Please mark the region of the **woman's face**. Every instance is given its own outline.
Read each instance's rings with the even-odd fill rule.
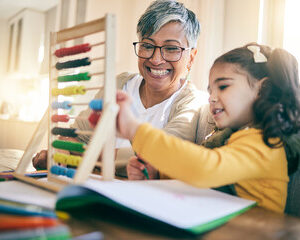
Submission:
[[[145,81],[147,87],[155,91],[162,91],[170,89],[175,87],[177,89],[180,82],[180,79],[186,77],[187,71],[191,66],[197,51],[196,49],[182,51],[182,55],[180,60],[176,62],[169,62],[163,59],[159,48],[156,48],[153,55],[150,59],[146,59],[138,58],[138,64],[139,70]],[[171,22],[164,25],[159,31],[152,35],[146,38],[140,39],[140,41],[152,44],[158,46],[173,45],[185,48],[188,48],[188,43],[181,23],[175,22]]]

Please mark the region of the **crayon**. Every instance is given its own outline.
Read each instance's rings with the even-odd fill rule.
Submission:
[[[22,229],[26,228],[49,227],[58,225],[58,223],[57,219],[53,218],[44,217],[36,216],[22,216],[6,214],[0,214],[0,230]]]

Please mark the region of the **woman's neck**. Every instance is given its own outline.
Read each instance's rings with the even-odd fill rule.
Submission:
[[[173,85],[169,88],[164,90],[158,91],[149,87],[146,83],[145,80],[143,80],[140,86],[139,91],[141,100],[143,104],[146,109],[151,107],[162,102],[170,97],[178,90],[179,90],[184,83],[184,80],[180,81],[176,84]]]

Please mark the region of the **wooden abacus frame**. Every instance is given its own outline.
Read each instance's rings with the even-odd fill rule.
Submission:
[[[23,155],[13,175],[20,180],[57,192],[63,188],[67,184],[79,184],[84,182],[90,175],[94,167],[101,152],[103,153],[102,158],[102,174],[103,180],[112,180],[114,177],[115,169],[114,165],[115,153],[116,119],[118,111],[118,106],[116,103],[116,97],[115,60],[115,16],[108,13],[105,17],[92,21],[78,25],[74,27],[62,30],[58,32],[51,33],[50,40],[50,91],[53,86],[51,83],[55,74],[53,74],[52,63],[51,59],[56,45],[64,42],[99,32],[105,31],[104,83],[103,109],[101,118],[97,124],[92,138],[88,145],[87,149],[84,153],[83,158],[76,171],[74,178],[66,179],[59,178],[57,175],[50,173],[50,168],[53,164],[51,143],[52,139],[50,126],[51,116],[53,110],[49,107],[40,122]],[[27,168],[32,160],[32,156],[37,151],[39,144],[47,131],[46,131],[48,125],[48,174],[47,181],[41,181],[25,176]]]

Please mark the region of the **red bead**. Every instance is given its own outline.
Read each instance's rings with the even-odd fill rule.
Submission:
[[[54,116],[53,114],[51,118],[52,122],[68,122],[69,120],[70,119],[68,115],[59,115],[55,114]]]
[[[88,119],[91,125],[94,127],[96,126],[98,121],[101,116],[101,112],[93,111],[90,115]]]
[[[54,54],[55,54],[56,57],[61,57],[73,55],[90,51],[91,49],[91,47],[89,43],[85,43],[87,44],[82,44],[67,48],[63,48],[56,50]]]

